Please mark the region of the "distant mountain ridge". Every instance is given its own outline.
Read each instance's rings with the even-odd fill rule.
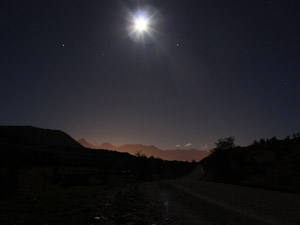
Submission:
[[[199,150],[195,149],[185,150],[180,149],[170,150],[162,150],[152,145],[148,146],[140,144],[128,144],[120,146],[115,146],[109,143],[104,143],[100,145],[93,145],[88,142],[83,138],[77,141],[83,146],[87,148],[96,149],[102,149],[113,150],[121,152],[125,152],[129,153],[135,156],[137,152],[140,152],[144,154],[149,157],[152,156],[161,158],[165,160],[189,161],[199,161],[206,157],[210,154],[208,151]]]
[[[82,148],[80,144],[63,131],[46,129],[29,126],[0,126],[0,143],[3,144],[17,145],[21,145],[50,146],[65,146],[69,147]]]

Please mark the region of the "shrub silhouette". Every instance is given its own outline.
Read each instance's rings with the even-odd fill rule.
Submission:
[[[215,143],[216,147],[217,148],[215,148],[210,152],[214,153],[220,151],[222,151],[232,149],[235,147],[234,141],[234,137],[226,137],[228,138],[223,138],[217,139],[219,140]]]
[[[203,168],[204,172],[202,179],[207,180],[254,186],[258,186],[268,188],[293,192],[300,193],[300,137],[299,133],[295,133],[292,138],[288,137],[282,140],[279,140],[275,137],[265,140],[255,141],[251,145],[244,147],[235,146],[233,137],[218,140],[216,147],[212,150],[212,154],[200,162]]]
[[[0,179],[1,183],[0,188],[0,199],[3,199],[11,196],[17,193],[17,192],[19,186],[18,175],[18,169],[16,168],[9,168],[7,171],[0,175]]]

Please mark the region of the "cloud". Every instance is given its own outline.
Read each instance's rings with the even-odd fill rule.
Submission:
[[[207,149],[208,148],[208,144],[205,144],[204,147],[204,149]]]
[[[192,146],[192,143],[189,143],[185,144],[185,147],[189,147]]]
[[[180,148],[181,146],[182,145],[179,144],[175,145],[177,148]]]

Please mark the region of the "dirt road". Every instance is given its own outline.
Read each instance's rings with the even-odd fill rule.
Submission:
[[[160,182],[156,182],[146,183],[141,186],[141,190],[147,194],[152,201],[157,201],[157,205],[161,208],[161,212],[164,218],[164,224],[193,225],[200,225],[204,224],[209,225],[258,225],[262,224],[275,225],[300,225],[300,195],[265,190],[256,188],[252,188],[220,183],[206,182],[198,181],[196,173],[191,176],[176,180]]]

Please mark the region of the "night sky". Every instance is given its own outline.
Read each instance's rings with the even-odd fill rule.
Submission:
[[[0,122],[1,125],[30,125],[39,127],[63,130],[76,139],[83,137],[94,144],[109,142],[116,145],[131,143],[152,144],[165,149],[173,149],[180,145],[184,148],[211,148],[218,138],[234,136],[238,145],[248,145],[255,139],[277,137],[282,138],[300,130],[300,1],[284,0],[195,0],[187,1],[179,0],[135,1],[131,0],[47,1],[8,1],[1,2]],[[138,10],[147,11],[151,18],[148,31],[143,34],[144,38],[136,37],[131,30],[133,14]]]

